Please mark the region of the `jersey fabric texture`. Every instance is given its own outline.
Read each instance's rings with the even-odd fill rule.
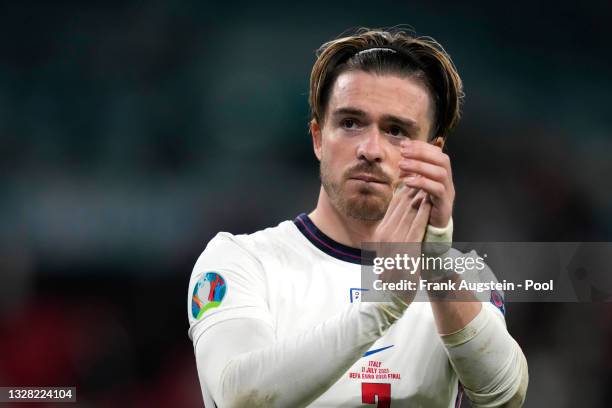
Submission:
[[[189,336],[195,347],[207,347],[198,344],[201,334],[220,322],[238,318],[258,319],[274,331],[277,340],[297,332],[308,330],[344,310],[350,303],[359,302],[365,289],[361,287],[361,250],[338,243],[319,230],[306,214],[301,214],[292,221],[286,220],[275,226],[251,234],[235,235],[225,232],[218,233],[209,243],[196,263],[190,279],[188,295]],[[456,407],[460,402],[462,389],[436,328],[431,306],[428,302],[413,302],[399,319],[348,369],[344,375],[312,403],[310,407],[370,407],[377,402],[379,407],[387,406],[384,401],[393,402],[393,406]],[[503,302],[497,292],[493,302],[483,302],[483,307],[493,308],[497,316],[503,320]],[[216,405],[203,385],[204,402],[208,408]]]

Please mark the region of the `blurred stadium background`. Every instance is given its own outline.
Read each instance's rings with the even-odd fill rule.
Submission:
[[[186,290],[193,263],[216,231],[252,232],[314,208],[318,189],[318,168],[306,129],[308,79],[317,46],[349,28],[359,26],[380,27],[406,23],[440,41],[451,54],[465,82],[466,102],[463,121],[448,141],[458,190],[455,216],[457,241],[611,241],[612,232],[612,166],[610,52],[612,4],[606,1],[560,2],[372,2],[360,5],[335,5],[320,1],[260,4],[256,2],[64,1],[49,2],[6,2],[0,9],[0,385],[76,385],[79,407],[197,407],[201,401],[191,342],[187,339]],[[612,398],[612,308],[609,304],[539,304],[508,304],[507,324],[529,358],[531,379],[526,407],[605,407]]]

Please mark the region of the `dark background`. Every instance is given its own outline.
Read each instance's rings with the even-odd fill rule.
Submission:
[[[79,406],[174,407],[198,406],[201,400],[192,346],[187,336],[187,282],[196,259],[215,232],[248,233],[280,222],[315,207],[318,190],[318,168],[306,128],[308,80],[316,47],[351,27],[411,24],[419,34],[436,37],[452,56],[465,83],[466,101],[463,120],[448,142],[456,182],[455,241],[610,241],[612,234],[611,81],[612,3],[605,1],[583,1],[576,4],[517,2],[378,2],[338,5],[318,1],[263,4],[255,2],[192,2],[106,1],[7,2],[0,9],[0,385],[77,385]],[[527,355],[531,373],[526,407],[605,407],[612,396],[612,309],[609,304],[522,304],[507,304],[507,325]]]

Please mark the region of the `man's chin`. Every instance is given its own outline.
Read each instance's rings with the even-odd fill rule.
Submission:
[[[360,197],[352,197],[346,201],[346,205],[345,207],[347,215],[352,218],[364,221],[380,221],[385,215],[388,204],[383,198],[379,196],[369,195],[365,196],[361,195]]]

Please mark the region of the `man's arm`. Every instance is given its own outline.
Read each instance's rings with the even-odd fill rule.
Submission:
[[[374,303],[353,303],[342,313],[311,329],[277,341],[271,326],[257,319],[234,319],[222,322],[210,327],[195,342],[196,359],[200,380],[219,407],[297,407],[304,406],[316,399],[338,380],[389,327],[396,320]],[[393,305],[399,316],[403,311],[401,305]]]
[[[484,304],[477,316],[462,329],[454,333],[441,336],[451,363],[458,375],[468,397],[474,407],[521,407],[525,399],[528,381],[528,369],[526,359],[520,347],[507,331],[503,320],[498,316],[499,312]]]
[[[458,301],[440,300],[435,298],[435,294],[430,294],[430,301],[437,327],[453,368],[457,373],[468,397],[474,407],[521,407],[525,399],[528,382],[528,369],[526,359],[520,347],[507,331],[503,316],[487,302],[481,303],[470,291],[463,291],[458,295],[464,300]],[[428,227],[426,238],[429,242],[452,243],[452,218],[446,228]],[[458,283],[462,278],[459,274],[452,275]]]
[[[491,314],[497,312],[477,301],[470,301],[464,297],[472,295],[462,293],[463,301],[438,301],[432,299],[431,304],[437,327],[447,351],[450,361],[465,389],[467,395],[476,407],[511,406],[521,406],[524,400],[528,381],[527,363],[521,349],[507,331],[503,319]],[[434,144],[418,141],[407,140],[402,142],[400,152],[403,158],[399,163],[401,177],[407,186],[427,192],[432,202],[431,216],[425,241],[430,241],[432,235],[437,242],[452,242],[452,210],[455,193],[449,156],[442,152],[444,141],[438,138]]]
[[[194,344],[199,376],[204,394],[208,393],[219,407],[269,406],[278,407],[299,407],[310,403],[328,389],[402,315],[408,304],[396,296],[392,302],[350,304],[343,312],[308,330],[283,339],[276,339],[266,303],[266,289],[261,277],[262,265],[250,254],[231,240],[222,240],[217,244],[209,245],[194,269],[194,277],[209,271],[218,271],[227,281],[227,295],[220,306],[196,318],[190,317],[191,327],[190,331]],[[389,239],[406,238],[414,242],[420,242],[424,235],[431,205],[424,197],[404,189],[395,193],[381,230]],[[395,217],[409,217],[410,221],[398,227],[394,221]]]

